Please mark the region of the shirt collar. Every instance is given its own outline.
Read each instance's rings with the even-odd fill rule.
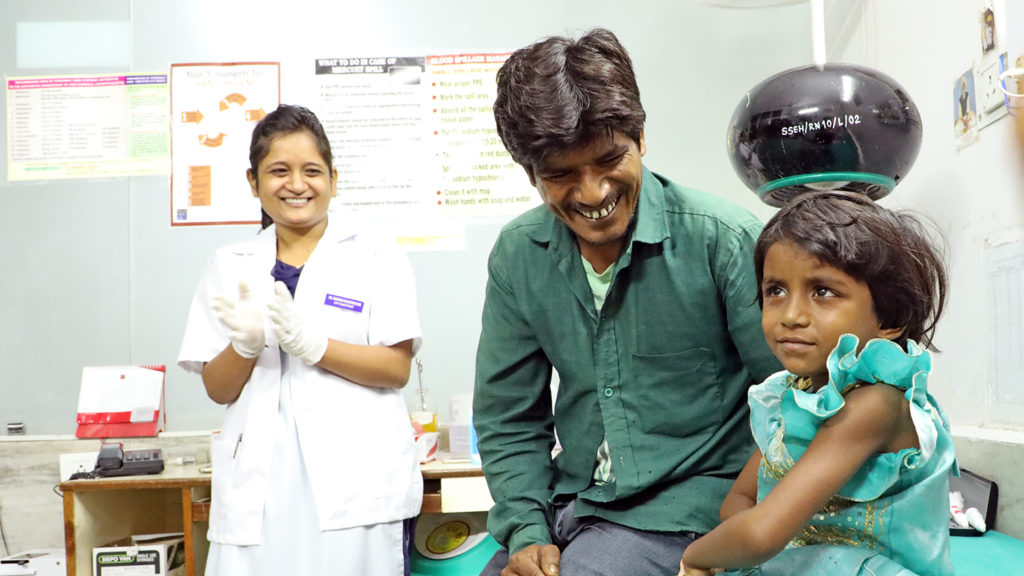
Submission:
[[[355,227],[351,226],[352,220],[347,220],[338,214],[329,214],[327,224],[324,233],[319,242],[341,243],[358,235]],[[267,228],[260,231],[257,236],[258,240],[266,242],[268,241],[273,242],[276,250],[276,225],[272,224]]]
[[[642,171],[642,187],[637,209],[637,219],[631,242],[639,242],[654,244],[662,242],[671,236],[665,218],[665,185],[658,176],[643,166]]]
[[[272,224],[265,229],[258,231],[254,243],[240,243],[235,248],[235,252],[239,254],[255,254],[259,252],[268,252],[276,254],[276,226]],[[341,243],[351,239],[358,235],[357,229],[348,225],[352,221],[347,222],[336,214],[328,217],[328,224],[319,243]]]

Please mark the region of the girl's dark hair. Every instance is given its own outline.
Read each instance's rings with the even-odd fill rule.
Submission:
[[[333,158],[329,140],[321,123],[315,114],[307,108],[295,105],[281,104],[278,108],[261,119],[252,132],[249,155],[250,169],[254,179],[258,180],[258,165],[269,153],[272,142],[276,137],[303,131],[309,132],[316,140],[318,151],[327,165],[328,169],[333,169]],[[273,223],[268,214],[261,209],[262,215],[261,226],[265,229]]]
[[[932,342],[936,324],[944,308],[947,289],[947,277],[940,233],[931,226],[927,229],[924,220],[907,211],[893,211],[881,206],[862,194],[839,191],[822,191],[802,194],[785,205],[764,227],[755,246],[754,256],[759,302],[764,299],[761,289],[766,251],[777,242],[789,242],[807,251],[823,263],[834,267],[867,284],[871,293],[875,313],[882,329],[902,328],[903,332],[895,341],[905,349],[907,339],[912,339],[929,349],[936,350]]]
[[[493,109],[498,134],[514,161],[530,171],[553,152],[576,149],[617,131],[639,143],[646,119],[630,57],[613,33],[606,29],[596,27],[577,39],[565,37],[551,37],[513,52],[497,72],[497,94]]]

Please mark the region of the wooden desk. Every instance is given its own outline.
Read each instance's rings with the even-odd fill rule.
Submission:
[[[205,538],[194,539],[195,523],[208,522],[211,474],[201,473],[195,465],[172,465],[159,474],[111,478],[102,478],[64,481],[59,486],[63,493],[65,545],[68,576],[92,575],[92,549],[134,534],[184,532],[187,576],[202,574],[208,545]],[[198,557],[200,561],[199,571],[195,563]]]
[[[59,486],[63,494],[65,545],[67,560],[67,576],[92,576],[92,549],[133,534],[143,534],[184,532],[186,576],[200,575],[204,572],[208,543],[205,537],[205,525],[196,528],[195,524],[208,522],[209,515],[211,474],[199,472],[197,465],[170,465],[160,474],[113,478],[73,480],[62,482]],[[476,478],[483,483],[481,470],[467,461],[449,462],[438,460],[421,466],[424,482],[422,513],[440,513],[443,507],[442,480],[454,478]]]
[[[480,466],[472,465],[468,459],[449,462],[444,459],[450,455],[441,451],[437,460],[421,465],[421,469],[424,481],[424,495],[420,513],[441,513],[444,509],[444,502],[442,496],[442,485],[446,480],[455,479],[475,479],[486,489]],[[489,509],[489,506],[483,509]]]

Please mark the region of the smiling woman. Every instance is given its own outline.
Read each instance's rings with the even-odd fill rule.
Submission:
[[[265,216],[277,226],[278,259],[292,266],[302,266],[326,229],[328,209],[332,198],[337,195],[337,172],[318,151],[316,136],[307,129],[273,137],[266,154],[257,165],[246,172],[254,196],[259,199]]]
[[[283,105],[262,119],[253,132],[247,179],[264,212],[264,228],[256,238],[217,250],[193,299],[178,365],[201,375],[207,394],[214,402],[226,405],[224,424],[210,445],[214,471],[209,537],[211,544],[206,574],[278,574],[288,571],[314,575],[401,574],[407,565],[407,550],[395,543],[408,542],[405,522],[421,509],[422,483],[406,409],[400,390],[408,380],[412,357],[419,348],[420,332],[412,272],[406,257],[395,245],[353,227],[339,216],[329,219],[328,208],[338,186],[330,145],[318,118],[306,108]],[[348,456],[370,464],[356,476],[345,469],[347,460],[318,457],[357,432],[371,439],[352,446]]]

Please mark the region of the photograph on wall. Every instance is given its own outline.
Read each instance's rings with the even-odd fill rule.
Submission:
[[[280,63],[253,63],[191,64],[171,64],[171,135],[172,141],[171,226],[226,224],[255,224],[261,221],[260,203],[253,195],[246,178],[251,134],[256,124],[268,113],[276,109],[280,102]]]
[[[978,128],[977,123],[977,109],[973,69],[968,69],[955,80],[953,91],[953,114],[954,134],[958,147],[963,147],[970,144],[976,137]]]
[[[982,52],[986,54],[995,49],[996,45],[996,35],[995,16],[994,12],[991,8],[987,8],[982,12],[981,23],[981,36]]]

